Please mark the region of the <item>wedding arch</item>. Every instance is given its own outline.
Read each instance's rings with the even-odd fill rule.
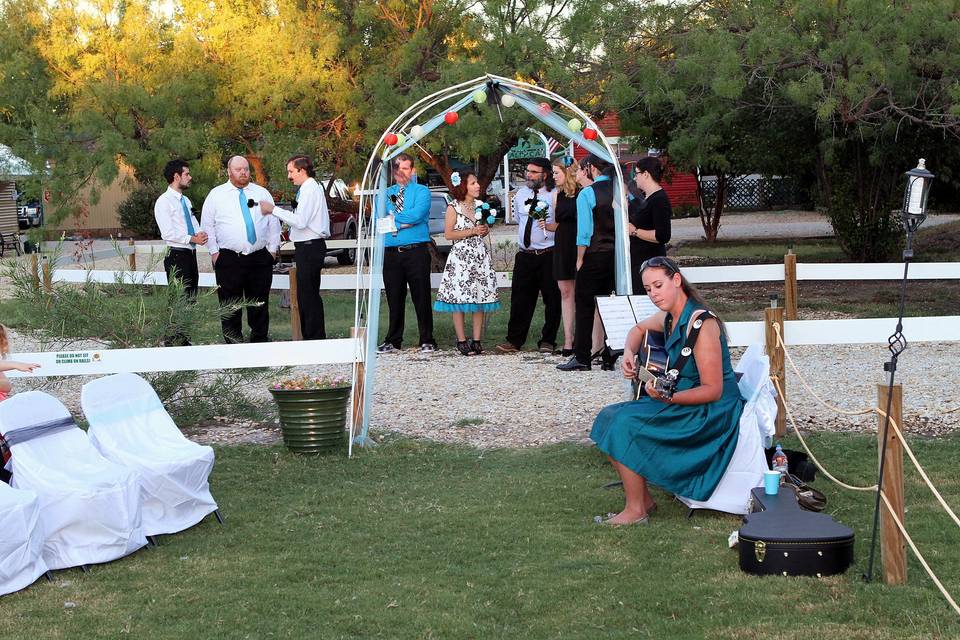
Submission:
[[[357,254],[357,279],[354,326],[365,330],[365,338],[360,345],[362,366],[354,366],[353,381],[355,405],[348,426],[350,435],[349,448],[351,455],[354,444],[363,446],[370,443],[368,436],[376,372],[376,351],[378,343],[384,245],[384,239],[377,229],[376,220],[386,213],[390,161],[442,126],[454,126],[459,111],[473,104],[491,105],[491,111],[499,114],[501,108],[521,108],[557,134],[612,164],[616,173],[614,205],[616,241],[615,249],[617,293],[621,295],[631,293],[630,263],[626,197],[623,188],[623,175],[614,149],[587,113],[556,93],[532,84],[491,74],[452,86],[422,98],[402,112],[381,135],[368,160],[360,185],[360,229],[369,229],[368,242],[360,242]],[[366,220],[368,210],[372,211],[372,220]]]

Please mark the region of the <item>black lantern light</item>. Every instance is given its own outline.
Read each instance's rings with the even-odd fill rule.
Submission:
[[[901,215],[901,219],[905,229],[909,233],[916,231],[926,218],[927,200],[931,183],[934,176],[925,166],[925,159],[920,158],[917,167],[906,172],[907,179]]]

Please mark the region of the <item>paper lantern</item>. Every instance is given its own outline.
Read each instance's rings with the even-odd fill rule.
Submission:
[[[501,104],[505,107],[511,107],[515,105],[516,100],[514,96],[506,93],[501,96]]]
[[[479,89],[473,92],[472,96],[474,103],[479,104],[484,104],[487,99],[487,95],[485,91],[481,89]]]
[[[418,140],[422,138],[425,134],[423,127],[419,125],[414,125],[410,130],[410,135],[413,140]]]
[[[444,117],[444,121],[449,125],[454,125],[458,121],[459,117],[458,113],[454,111],[448,111]]]
[[[576,118],[572,118],[566,123],[569,129],[574,132],[579,132],[582,128],[582,123]]]
[[[396,136],[397,142],[395,143],[399,146],[403,145],[406,141],[407,139],[405,135],[399,132]]]
[[[588,140],[594,140],[597,138],[598,134],[597,130],[592,128],[588,128],[583,131],[583,137]]]
[[[543,102],[539,104],[539,111],[542,115],[546,115],[552,112],[552,108],[547,102]]]
[[[384,137],[384,143],[389,146],[397,145],[398,140],[397,134],[392,133],[387,133]]]

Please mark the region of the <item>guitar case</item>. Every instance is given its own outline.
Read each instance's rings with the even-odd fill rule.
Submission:
[[[761,487],[751,490],[750,511],[739,531],[739,563],[742,571],[756,575],[809,576],[820,577],[845,573],[853,561],[854,533],[851,529],[837,522],[831,516],[801,509],[793,492],[782,488],[776,496],[766,495]]]

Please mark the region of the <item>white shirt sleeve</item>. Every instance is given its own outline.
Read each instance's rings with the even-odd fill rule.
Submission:
[[[216,207],[214,203],[216,196],[216,188],[209,193],[203,204],[201,214],[201,228],[207,233],[208,237],[206,247],[211,255],[219,253],[219,246],[217,241],[216,228]]]
[[[281,227],[280,222],[276,217],[271,216],[267,216],[268,228],[266,243],[266,247],[270,253],[276,253],[279,248]],[[268,190],[261,187],[261,199],[270,203],[275,204],[272,196]]]
[[[290,211],[285,209],[275,208],[273,214],[292,228],[301,230],[308,229],[318,234],[323,238],[329,238],[330,234],[329,213],[322,187],[318,183],[314,183],[313,187],[303,193],[295,211]]]

